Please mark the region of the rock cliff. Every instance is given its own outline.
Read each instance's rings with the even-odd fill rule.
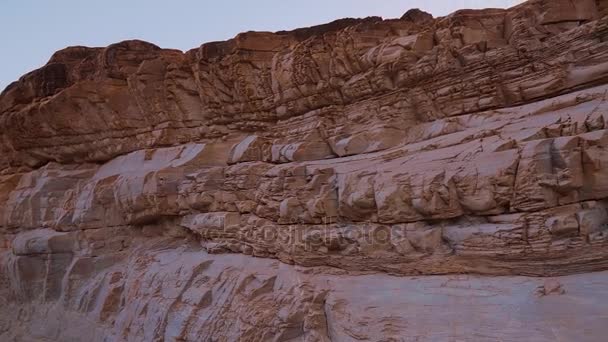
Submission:
[[[603,340],[607,331],[608,263],[608,0],[532,0],[510,9],[463,10],[441,18],[413,9],[398,19],[348,19],[287,32],[245,32],[228,41],[208,43],[184,53],[140,41],[124,41],[104,48],[70,47],[55,53],[46,65],[7,86],[0,98],[0,341],[436,341]]]

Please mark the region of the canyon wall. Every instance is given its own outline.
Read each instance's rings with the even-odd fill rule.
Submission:
[[[46,65],[21,77],[0,94],[0,340],[5,341],[503,341],[602,341],[608,329],[608,209],[608,0],[532,0],[510,9],[462,10],[439,19],[419,10],[410,10],[399,19],[343,19],[328,24],[285,32],[245,32],[228,41],[208,43],[184,53],[140,41],[124,41],[104,48],[70,47],[55,53]]]

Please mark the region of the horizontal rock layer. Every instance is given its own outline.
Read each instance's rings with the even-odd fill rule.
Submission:
[[[608,171],[602,166],[608,153],[606,86],[599,86],[522,106],[458,116],[415,127],[417,136],[405,136],[398,145],[378,152],[315,161],[274,164],[267,161],[236,161],[264,150],[258,135],[240,141],[207,142],[136,151],[101,164],[63,165],[52,162],[34,171],[3,176],[0,181],[4,190],[0,215],[5,246],[21,252],[27,246],[39,246],[37,238],[26,235],[37,229],[76,234],[107,228],[123,231],[141,230],[201,240],[202,247],[213,253],[234,252],[261,257],[277,258],[286,263],[313,266],[327,265],[350,270],[379,270],[402,275],[455,273],[553,275],[604,270],[608,264]],[[79,242],[80,252],[105,253],[108,241]]]
[[[550,315],[522,328],[538,312],[575,307],[577,315],[605,314],[596,306],[575,304],[606,293],[601,290],[574,298],[548,299],[582,289],[587,278],[601,282],[608,267],[608,90],[608,3],[604,1],[532,0],[510,9],[464,10],[439,19],[413,9],[399,19],[346,19],[315,27],[286,32],[246,32],[226,42],[209,43],[188,52],[162,49],[142,41],[126,41],[103,48],[72,47],[55,53],[48,64],[10,85],[0,96],[0,299],[7,298],[0,313],[0,340],[78,340],[79,329],[62,329],[68,319],[90,328],[93,340],[330,340],[450,339],[513,340],[529,335],[539,340],[570,339],[563,320],[582,330],[573,313]],[[434,308],[420,315],[405,305],[441,307],[473,296],[466,309],[479,313],[487,325],[472,329],[471,315],[442,314]],[[454,329],[430,328],[431,317],[438,316]],[[601,335],[602,327],[588,319],[590,340]],[[405,302],[388,303],[390,283]],[[501,311],[510,299],[524,306],[519,311]],[[564,277],[547,281],[519,276]],[[454,273],[506,277],[500,278],[458,276]]]
[[[608,308],[603,301],[608,295],[608,272],[547,279],[519,277],[484,277],[465,275],[410,277],[393,277],[381,274],[355,274],[331,268],[300,268],[267,259],[250,258],[242,255],[210,255],[200,251],[198,246],[189,246],[170,240],[146,237],[143,241],[131,240],[139,247],[119,256],[81,257],[58,253],[54,254],[13,256],[9,253],[0,254],[0,260],[11,268],[11,304],[5,303],[7,297],[0,297],[0,301],[6,314],[0,315],[0,338],[4,341],[35,341],[46,340],[69,341],[112,341],[331,341],[423,340],[428,341],[470,340],[479,341],[554,341],[558,340],[603,341]]]

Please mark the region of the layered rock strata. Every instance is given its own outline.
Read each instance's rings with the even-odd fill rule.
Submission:
[[[463,10],[439,19],[414,9],[397,19],[350,19],[288,32],[246,32],[226,42],[209,43],[187,52],[163,49],[143,41],[126,41],[103,48],[71,47],[55,53],[47,64],[10,85],[0,97],[0,340],[82,340],[83,329],[98,341],[194,341],[461,340],[568,340],[576,336],[593,342],[605,336],[603,300],[608,267],[608,64],[608,1],[532,0],[510,9]]]

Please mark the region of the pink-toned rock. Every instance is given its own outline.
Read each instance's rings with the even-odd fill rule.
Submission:
[[[45,66],[22,77],[0,94],[0,341],[126,341],[225,341],[536,340],[605,340],[608,252],[608,8],[606,1],[532,0],[509,9],[462,10],[441,18],[413,9],[398,19],[349,19],[287,32],[247,32],[225,42],[208,43],[185,53],[140,41],[126,41],[103,48],[72,47],[56,52]]]

